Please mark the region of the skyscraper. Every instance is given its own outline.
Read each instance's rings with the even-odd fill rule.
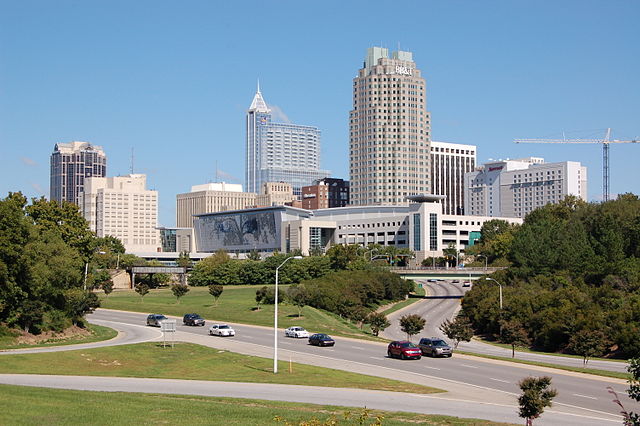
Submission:
[[[291,184],[295,195],[300,195],[302,186],[310,185],[314,180],[328,176],[330,172],[319,169],[320,161],[320,130],[316,127],[272,122],[271,112],[263,98],[259,87],[246,116],[246,160],[245,169],[246,191],[259,193],[264,182],[285,182]]]
[[[57,143],[51,156],[50,183],[50,199],[60,202],[68,201],[79,205],[78,197],[84,187],[84,182],[85,178],[94,177],[106,177],[106,156],[101,146],[96,146],[86,142],[75,141],[68,143]]]
[[[444,195],[445,197],[442,202],[443,206],[443,213],[450,215],[464,215],[464,183],[465,173],[471,172],[475,170],[476,157],[476,146],[472,145],[466,145],[442,142],[431,141],[430,145],[431,153],[431,167],[432,171],[431,178],[432,188],[431,193],[434,195]]]
[[[413,60],[411,52],[397,50],[389,56],[388,48],[370,47],[363,66],[353,80],[353,108],[350,113],[350,201],[352,205],[407,204],[406,196],[427,193],[431,190],[430,179],[430,114],[426,110],[426,83]]]

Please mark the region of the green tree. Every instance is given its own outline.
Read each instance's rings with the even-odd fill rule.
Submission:
[[[255,299],[257,305],[257,309],[256,310],[260,311],[260,306],[264,301],[266,297],[268,288],[266,287],[268,286],[264,286],[256,290],[256,294]]]
[[[453,321],[446,319],[439,327],[442,332],[450,339],[454,342],[454,347],[457,348],[460,341],[469,342],[474,334],[471,324],[467,318],[459,315]]]
[[[309,300],[309,294],[304,286],[296,285],[292,285],[287,290],[287,300],[293,305],[297,307],[298,313],[298,318],[301,317],[301,313],[303,308],[308,304]]]
[[[249,253],[247,257],[248,260],[258,261],[262,260],[261,256],[259,251],[255,249],[252,249]]]
[[[511,320],[501,322],[501,329],[500,340],[504,343],[508,344],[512,346],[512,358],[515,358],[515,348],[528,346],[531,343],[527,332],[519,321],[513,319]]]
[[[66,302],[66,310],[74,325],[78,325],[81,324],[83,315],[92,312],[101,305],[95,293],[85,291],[79,288],[72,288],[64,291]]]
[[[109,294],[113,291],[113,282],[110,278],[109,280],[105,281],[101,284],[101,287],[105,294],[108,299]]]
[[[609,343],[608,339],[604,332],[597,330],[592,330],[584,329],[573,334],[569,341],[568,348],[574,353],[582,356],[584,366],[588,363],[589,358],[601,356],[605,353]]]
[[[443,254],[449,265],[450,263],[451,262],[456,262],[458,259],[459,253],[454,243],[448,243],[450,244],[446,247],[448,248],[443,249]]]
[[[400,322],[401,330],[407,334],[407,339],[410,340],[412,336],[420,333],[424,328],[426,324],[426,320],[420,316],[416,314],[411,314],[400,317]]]
[[[378,336],[380,331],[383,331],[390,326],[390,324],[386,316],[383,313],[373,312],[366,317],[365,323],[369,324],[370,327],[374,336]]]
[[[218,300],[222,293],[223,293],[224,287],[221,285],[214,284],[209,286],[208,285],[209,293],[210,295],[214,297],[215,303],[216,307],[217,306]]]
[[[143,283],[142,283],[135,285],[135,291],[141,296],[141,300],[143,303],[143,299],[145,295],[149,293],[149,286]]]
[[[336,271],[341,270],[347,269],[347,265],[358,258],[358,251],[359,245],[346,245],[338,244],[329,248],[326,253],[330,260],[330,264],[332,269]]]
[[[192,262],[189,253],[185,251],[179,252],[179,256],[176,262],[179,267],[182,267],[186,269],[190,268],[192,266]]]
[[[173,294],[176,298],[177,299],[177,303],[180,303],[180,298],[187,294],[190,290],[188,286],[183,284],[175,284],[170,287]]]
[[[544,411],[544,407],[552,407],[552,400],[557,394],[557,390],[548,388],[551,384],[551,377],[546,376],[542,377],[528,377],[521,380],[518,384],[523,393],[518,397],[519,407],[519,416],[525,419],[527,426],[533,426],[533,420],[539,417]]]

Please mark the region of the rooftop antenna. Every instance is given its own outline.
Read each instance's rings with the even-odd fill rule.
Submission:
[[[219,175],[218,170],[217,159],[215,162],[215,181],[218,182],[219,180]],[[258,86],[258,92],[259,90],[259,84]]]
[[[134,149],[132,146],[131,151],[131,155],[130,170],[130,174],[133,174],[134,172]]]
[[[260,93],[260,88],[259,77],[257,80],[257,93]]]

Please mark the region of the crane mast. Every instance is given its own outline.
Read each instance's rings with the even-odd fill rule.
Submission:
[[[560,144],[603,144],[603,202],[609,201],[610,187],[609,145],[612,143],[636,143],[640,142],[638,139],[628,140],[610,140],[611,130],[609,127],[606,131],[604,138],[600,139],[568,139],[563,137],[562,139],[538,139],[534,138],[528,139],[514,139],[514,143],[537,143]]]

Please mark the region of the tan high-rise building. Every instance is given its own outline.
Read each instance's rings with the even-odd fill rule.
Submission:
[[[353,81],[353,108],[350,114],[350,205],[392,205],[408,203],[406,196],[429,193],[431,189],[430,178],[430,115],[426,108],[426,84],[413,60],[411,51],[393,51],[390,58],[388,48],[372,47],[367,50],[367,55],[363,67]]]
[[[430,145],[431,151],[431,181],[432,187],[431,194],[436,195],[443,195],[447,198],[442,199],[443,209],[443,213],[449,215],[464,215],[464,180],[465,174],[475,170],[476,162],[476,146],[442,142],[431,141]]]
[[[239,210],[254,206],[256,203],[256,193],[249,192],[242,192],[242,185],[238,184],[230,184],[222,182],[191,186],[191,192],[176,195],[176,224],[178,227],[193,228],[193,215],[206,213],[210,213],[233,210]]]

